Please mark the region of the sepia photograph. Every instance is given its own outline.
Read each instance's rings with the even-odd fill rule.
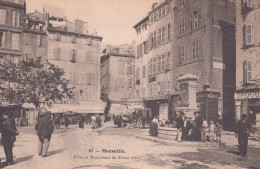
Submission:
[[[0,169],[180,169],[260,169],[260,0],[0,0]]]

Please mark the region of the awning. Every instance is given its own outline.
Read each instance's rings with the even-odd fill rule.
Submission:
[[[47,109],[53,113],[63,113],[68,112],[85,113],[104,113],[105,105],[105,103],[101,102],[90,102],[80,101],[76,103],[78,104],[53,104]]]

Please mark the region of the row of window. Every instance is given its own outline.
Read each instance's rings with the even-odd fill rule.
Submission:
[[[126,74],[129,75],[133,75],[134,73],[134,66],[130,65],[126,63],[122,62],[123,63],[119,63],[118,73],[122,75]]]
[[[147,30],[148,26],[146,21],[145,23],[141,25],[136,29],[137,33],[137,35],[141,34],[141,32]]]
[[[199,49],[200,50],[199,40],[195,40],[194,42],[193,40],[192,47],[192,59],[194,59],[200,57]],[[179,45],[179,63],[180,65],[185,63],[185,45],[181,45],[180,47]]]
[[[154,81],[156,82],[149,83],[148,86],[148,95],[150,96],[155,95],[159,95],[168,94],[166,93],[170,92],[171,88],[171,83],[170,81],[166,81],[158,82]]]
[[[98,80],[97,79],[96,72],[94,73],[82,73],[81,75],[79,74],[75,75],[77,74],[74,72],[70,72],[69,75],[69,79],[71,83],[77,83],[91,85],[97,85]]]
[[[202,23],[202,10],[203,9],[199,8],[198,9],[193,11],[193,14],[192,27],[194,30],[200,27],[201,27]],[[181,17],[180,16],[179,23],[179,35],[181,35],[185,34],[186,30],[186,20],[185,16]]]
[[[169,13],[171,13],[173,9],[173,3],[175,2],[171,1],[167,3],[152,13],[150,14],[149,18],[149,22],[152,23],[157,21]]]
[[[168,24],[149,34],[149,49],[155,48],[160,46],[170,41],[171,39],[171,23],[168,23]]]
[[[12,20],[11,25],[17,27],[21,26],[20,25],[20,12],[18,11],[12,11]],[[0,9],[0,24],[6,24],[7,18],[7,10],[3,9]]]
[[[148,63],[148,71],[149,75],[154,75],[154,74],[163,72],[167,70],[170,70],[171,54],[172,53],[168,52],[167,53],[156,56],[150,59]]]
[[[36,36],[37,40],[37,46],[42,47],[43,46],[44,36],[40,35],[34,35],[26,33],[25,36],[25,45],[30,45],[31,43],[30,44],[30,39],[34,36]]]
[[[10,43],[11,49],[20,49],[20,34],[14,33],[10,33],[11,35],[11,45]],[[9,46],[6,42],[6,40],[7,34],[10,32],[2,32],[1,30],[0,35],[0,47],[5,48]]]
[[[119,88],[134,88],[134,78],[119,78],[118,81],[114,82],[114,91],[119,91]]]
[[[95,40],[90,38],[84,39],[86,38],[79,38],[74,35],[70,36],[62,35],[59,33],[55,33],[57,34],[50,34],[49,33],[48,38],[53,39],[59,41],[67,42],[72,43],[70,42],[75,43],[76,43],[93,46],[98,46],[100,45],[98,40]]]
[[[95,63],[99,61],[97,59],[99,58],[96,58],[93,51],[87,51],[85,54],[85,62],[90,63]],[[58,47],[53,49],[53,53],[54,59],[59,60],[64,60],[61,57],[61,48]],[[77,57],[78,55],[78,51],[74,49],[72,49],[70,53],[70,61],[76,62],[77,61],[78,61]]]

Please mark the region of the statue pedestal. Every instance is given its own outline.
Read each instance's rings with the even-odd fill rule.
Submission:
[[[197,107],[196,96],[198,84],[197,83],[198,77],[195,76],[190,74],[186,74],[177,79],[177,80],[179,83],[179,91],[180,103],[181,103],[178,108],[177,106],[175,109],[176,112],[183,112],[188,116],[192,116],[194,112],[198,110]],[[177,114],[178,116],[178,113]]]

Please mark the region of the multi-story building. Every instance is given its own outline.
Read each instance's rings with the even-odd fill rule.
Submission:
[[[11,61],[17,63],[18,63],[21,58],[22,54],[22,39],[23,23],[23,19],[25,15],[25,11],[26,7],[25,2],[24,0],[0,0],[0,61],[2,62]]]
[[[154,3],[151,10],[145,18],[144,18],[134,26],[137,34],[136,41],[135,56],[136,54],[136,98],[144,98],[144,107],[152,109],[153,115],[160,115],[160,119],[168,120],[169,116],[168,98],[171,92],[171,85],[172,83],[171,78],[172,74],[171,70],[173,54],[171,46],[174,38],[173,24],[174,16],[174,9],[173,11],[174,4],[174,0],[166,0],[161,3]]]
[[[44,15],[46,18],[48,51],[47,56],[48,61],[59,67],[63,69],[65,73],[65,77],[71,81],[69,83],[70,87],[74,87],[73,92],[75,96],[74,100],[61,103],[59,104],[65,104],[60,108],[67,109],[63,111],[70,111],[90,113],[101,112],[103,113],[104,109],[103,105],[100,100],[100,44],[102,40],[102,37],[88,33],[87,27],[87,23],[79,20],[77,20],[73,23],[67,20],[64,14],[64,10],[58,8],[48,7],[44,6]],[[66,106],[66,104],[72,104],[70,105]]]
[[[236,71],[236,85],[235,100],[236,114],[235,119],[239,120],[242,113],[246,114],[252,111],[254,119],[259,127],[260,123],[260,56],[260,21],[259,19],[260,15],[260,11],[259,7],[260,5],[260,1],[256,0],[245,0],[241,1],[237,1],[236,8]]]
[[[232,123],[234,114],[234,99],[232,98],[235,84],[235,69],[236,65],[235,54],[235,9],[236,1],[232,0],[176,0],[174,14],[174,31],[175,39],[172,43],[174,56],[173,63],[173,74],[175,81],[175,86],[177,86],[177,79],[184,74],[192,74],[198,77],[198,93],[207,87],[211,87],[208,90],[220,92],[220,97],[218,103],[218,112],[222,112],[226,123]]]
[[[40,58],[43,64],[46,64],[47,56],[47,32],[45,24],[45,19],[43,14],[37,11],[34,11],[36,12],[26,14],[25,17],[25,22],[23,26],[22,48],[22,52],[23,60],[34,60],[38,58]],[[25,104],[26,109],[24,109],[26,113],[25,114],[29,125],[33,125],[36,124],[37,113],[34,109],[34,106],[29,104]]]
[[[101,99],[106,102],[110,102],[112,104],[124,104],[130,99],[134,98],[135,87],[134,74],[135,70],[133,49],[131,45],[123,44],[125,45],[114,46],[108,45],[104,51],[100,61],[101,63]]]
[[[47,50],[48,46],[47,41],[47,32],[45,24],[45,18],[43,14],[37,11],[34,11],[36,12],[26,14],[26,18],[25,16],[26,22],[24,23],[23,38],[23,44],[22,48],[24,60],[39,58],[41,58],[42,62],[44,62],[43,65],[47,59]]]

